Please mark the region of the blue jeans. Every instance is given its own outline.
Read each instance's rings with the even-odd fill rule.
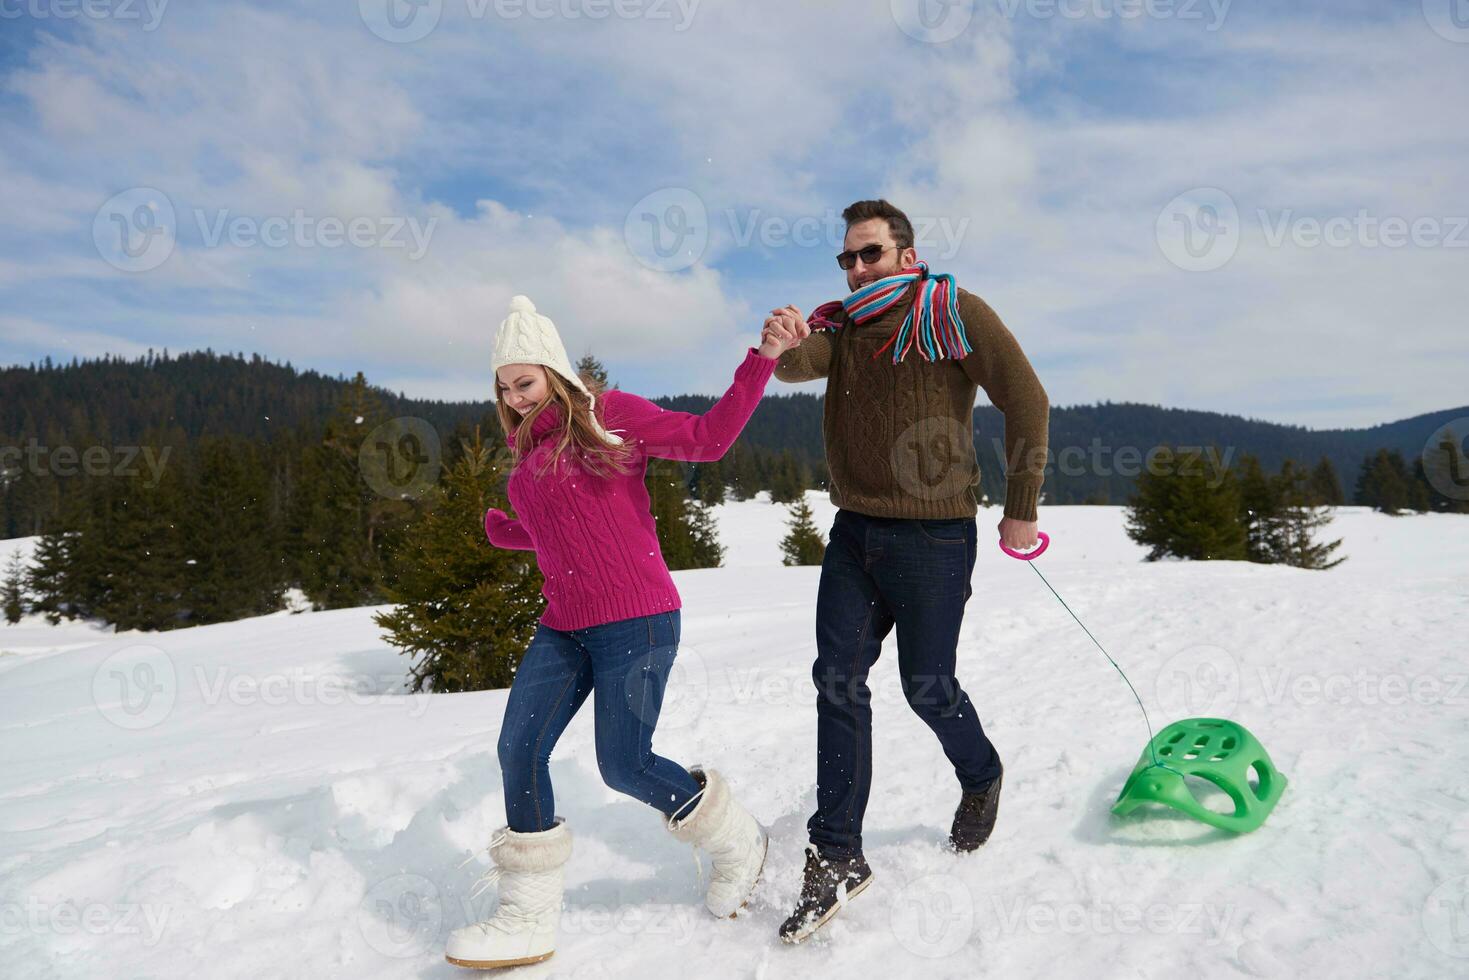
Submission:
[[[821,571],[816,613],[817,655],[811,675],[817,688],[817,808],[806,825],[812,843],[824,856],[851,857],[862,854],[862,823],[871,788],[872,729],[868,672],[878,658],[883,640],[896,625],[900,681],[907,702],[937,737],[964,792],[979,792],[1001,773],[1001,762],[955,672],[957,643],[976,555],[976,521],[972,518],[933,520],[879,518],[839,509],[830,533]]]
[[[680,634],[680,612],[675,610],[565,632],[540,624],[518,668],[508,698],[498,747],[509,827],[518,832],[539,832],[553,827],[555,811],[548,761],[556,742],[587,697],[595,690],[595,747],[600,774],[609,787],[673,815],[701,789],[685,768],[652,752],[651,739],[661,708],[666,683],[676,655]]]

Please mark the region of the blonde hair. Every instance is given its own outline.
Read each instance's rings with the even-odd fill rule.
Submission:
[[[496,400],[496,411],[504,431],[515,435],[512,445],[513,464],[517,466],[531,451],[534,444],[531,434],[533,421],[554,402],[561,408],[564,420],[555,443],[546,460],[535,475],[540,478],[569,449],[573,450],[578,461],[587,472],[599,477],[629,472],[632,453],[628,447],[610,442],[592,424],[593,413],[591,397],[566,380],[553,369],[545,367],[548,397],[523,417],[510,408],[503,397]],[[580,378],[601,406],[605,387],[597,378],[582,372]]]

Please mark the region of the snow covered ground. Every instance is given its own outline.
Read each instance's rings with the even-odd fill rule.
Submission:
[[[715,922],[702,909],[695,864],[648,809],[608,791],[597,777],[589,709],[573,722],[551,763],[560,810],[576,835],[559,953],[524,977],[1127,977],[1469,977],[1469,663],[1469,518],[1429,515],[1393,518],[1345,507],[1332,527],[1350,560],[1328,573],[1230,563],[1142,563],[1116,507],[1042,507],[1042,525],[1056,540],[1037,566],[1132,676],[1158,724],[1201,713],[1234,717],[1257,734],[1291,782],[1263,829],[1237,838],[1160,810],[1119,820],[1108,810],[1147,738],[1130,692],[1029,568],[993,547],[996,509],[980,511],[982,541],[961,647],[961,675],[1008,767],[997,832],[978,854],[956,858],[943,847],[958,788],[936,742],[901,700],[893,639],[875,671],[875,780],[865,831],[875,884],[814,941],[788,949],[774,935],[797,890],[805,821],[814,802],[814,710],[809,674],[818,570],[778,564],[785,509],[754,500],[718,509],[728,568],[675,573],[684,601],[684,645],[656,747],[675,760],[719,766],[774,838],[765,878],[744,918]],[[467,894],[484,861],[457,868],[504,821],[495,745],[505,692],[403,696],[404,659],[382,641],[367,608],[256,619],[155,635],[30,620],[0,629],[0,970],[7,977],[446,977],[469,975],[442,961],[444,934],[492,907],[493,889],[471,904]],[[813,493],[819,525],[830,526],[831,504]]]

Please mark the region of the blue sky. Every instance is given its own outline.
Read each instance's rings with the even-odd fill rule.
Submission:
[[[1469,0],[1281,4],[1259,0],[682,0],[384,0],[321,4],[96,0],[88,16],[71,0],[0,0],[0,363],[212,347],[348,374],[424,397],[489,398],[491,339],[511,294],[526,293],[559,325],[571,355],[595,351],[623,387],[649,395],[723,389],[769,306],[840,298],[840,209],[857,198],[887,196],[920,224],[920,256],[990,302],[1030,354],[1055,405],[1132,399],[1321,427],[1367,425],[1464,403],[1463,314],[1469,307]]]

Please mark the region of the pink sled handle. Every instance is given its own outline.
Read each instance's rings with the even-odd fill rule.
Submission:
[[[1046,551],[1050,540],[1049,535],[1043,531],[1038,531],[1037,536],[1040,542],[1039,546],[1027,552],[1016,551],[1008,547],[1001,541],[999,545],[1002,551],[1014,558],[1026,561],[1034,560]]]

